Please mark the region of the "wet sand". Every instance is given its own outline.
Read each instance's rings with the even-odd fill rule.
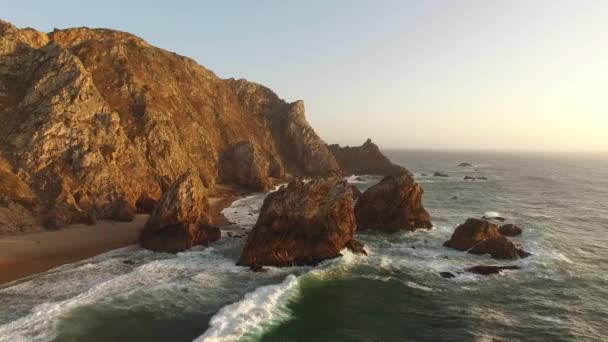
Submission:
[[[0,236],[0,284],[6,283],[60,266],[64,264],[80,261],[105,252],[137,243],[139,235],[149,215],[137,215],[132,222],[99,221],[92,225],[76,224],[57,231],[50,231],[12,236]],[[221,227],[229,223],[221,213],[221,211],[239,197],[235,194],[234,196],[210,198],[211,214],[215,224]]]

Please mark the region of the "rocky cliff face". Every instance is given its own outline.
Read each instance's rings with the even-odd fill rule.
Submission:
[[[213,188],[218,179],[220,155],[231,146],[244,141],[250,143],[260,165],[270,165],[259,177],[283,175],[285,171],[298,175],[320,176],[341,173],[334,157],[306,121],[302,102],[287,103],[267,88],[244,80],[223,80],[191,59],[154,47],[137,37],[127,33],[102,29],[79,28],[55,31],[47,34],[30,29],[18,29],[8,23],[0,21],[0,156],[8,162],[10,171],[29,187],[48,217],[45,224],[58,226],[77,221],[91,222],[97,218],[126,219],[135,211],[150,211],[150,205],[160,197],[163,185],[172,182],[188,170],[195,170],[207,188]],[[242,182],[238,177],[230,181]]]
[[[337,144],[328,146],[330,150],[336,159],[341,169],[347,175],[357,174],[380,175],[395,175],[405,170],[404,168],[394,164],[385,156],[381,152],[378,146],[371,141],[371,139],[367,139],[365,143],[357,147],[341,147]]]

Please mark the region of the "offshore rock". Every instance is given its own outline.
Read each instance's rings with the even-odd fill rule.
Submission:
[[[529,254],[516,246],[509,240],[500,234],[496,225],[481,219],[470,218],[463,224],[456,228],[450,240],[445,242],[443,246],[463,251],[468,251],[473,254],[489,254],[496,259],[514,259],[527,257]]]
[[[522,229],[516,225],[512,224],[504,224],[506,225],[502,225],[499,229],[499,233],[504,236],[512,237],[521,235],[522,233]]]
[[[356,229],[352,194],[345,181],[337,177],[333,178],[313,180],[305,183],[300,180],[295,180],[268,196],[265,200],[256,224],[250,233],[238,264],[245,266],[274,266],[315,265],[324,260],[340,256],[340,250],[348,246],[356,252],[364,252],[362,244],[353,241],[353,236]]]
[[[419,228],[431,228],[432,226],[429,213],[424,208],[422,202],[422,196],[424,192],[421,186],[415,182],[411,174],[404,171],[399,174],[385,177],[381,182],[371,187],[364,192],[355,205],[355,213],[359,230],[365,230],[369,229],[392,233],[402,230],[409,231],[413,231]]]
[[[345,175],[361,174],[374,175],[390,175],[397,174],[405,170],[403,167],[393,164],[387,157],[383,155],[378,146],[371,141],[371,139],[367,139],[361,146],[355,147],[341,147],[337,144],[329,145],[329,149],[333,154],[338,162],[342,170]]]

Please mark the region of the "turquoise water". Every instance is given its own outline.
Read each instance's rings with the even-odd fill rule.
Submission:
[[[64,266],[0,290],[0,341],[191,341],[346,341],[606,341],[608,329],[608,155],[510,154],[413,151],[386,151],[392,160],[409,168],[425,189],[424,203],[433,218],[434,230],[392,235],[358,234],[370,253],[367,257],[353,255],[345,251],[343,258],[327,261],[315,268],[306,267],[275,269],[256,274],[234,265],[243,244],[242,240],[225,238],[208,249],[199,248],[176,255],[156,254],[133,247],[118,250],[78,263]],[[489,211],[497,211],[524,229],[523,237],[515,239],[534,255],[524,260],[498,262],[491,259],[450,250],[441,246],[457,225],[469,217],[478,217]],[[237,202],[224,213],[241,228],[251,227],[265,194],[258,194]],[[481,264],[519,265],[523,269],[488,277],[459,273],[466,267]],[[364,177],[367,181],[355,184],[363,189],[378,181],[377,177]],[[464,175],[488,177],[488,181],[463,181]],[[443,270],[457,274],[457,278],[445,279],[438,276]],[[434,170],[448,173],[448,178],[431,177]],[[463,160],[475,165],[471,168],[456,167]]]

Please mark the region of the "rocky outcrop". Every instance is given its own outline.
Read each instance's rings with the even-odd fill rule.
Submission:
[[[178,179],[162,197],[158,205],[149,217],[145,225],[139,240],[142,247],[155,251],[176,253],[190,248],[197,245],[205,245],[220,238],[221,233],[219,229],[210,225],[209,218],[209,205],[206,190],[199,176],[194,172],[187,172]]]
[[[262,157],[251,142],[241,142],[227,148],[221,153],[219,164],[219,170],[220,180],[225,183],[234,183],[255,191],[265,191],[269,189],[271,185],[270,176],[271,171],[281,174],[283,170],[270,170],[270,163]]]
[[[504,236],[511,237],[518,236],[522,234],[522,229],[519,227],[513,224],[504,224],[506,225],[502,225],[499,229],[499,233]]]
[[[450,240],[445,242],[443,246],[463,251],[467,251],[473,254],[489,254],[496,259],[511,259],[524,258],[530,254],[525,252],[499,233],[497,226],[484,220],[471,218],[456,228]]]
[[[378,146],[371,141],[371,139],[367,139],[361,146],[355,147],[341,147],[337,144],[329,145],[329,149],[336,159],[341,169],[345,175],[361,174],[376,175],[390,175],[397,174],[403,171],[403,167],[393,164],[387,157],[383,155]]]
[[[459,167],[472,167],[473,165],[469,163],[465,162],[463,162],[457,165]]]
[[[9,164],[0,158],[0,234],[11,234],[38,231],[41,223],[36,220],[37,212],[37,199],[27,184],[22,181],[13,173]]]
[[[305,120],[303,102],[286,103],[269,89],[244,80],[223,80],[191,59],[152,46],[140,38],[128,33],[104,29],[78,28],[54,31],[48,34],[29,29],[18,29],[7,22],[0,22],[0,156],[6,159],[17,176],[32,190],[49,218],[45,220],[49,226],[61,226],[74,222],[90,222],[96,219],[128,219],[136,212],[151,212],[167,185],[188,170],[195,170],[207,188],[212,189],[221,176],[220,159],[223,152],[243,141],[250,143],[254,158],[250,170],[268,168],[263,174],[281,179],[285,167],[292,175],[323,176],[340,173],[339,166],[325,144]],[[265,187],[262,176],[246,186]]]
[[[429,213],[424,209],[422,202],[423,189],[419,184],[415,182],[411,174],[404,171],[399,174],[385,177],[381,182],[371,187],[364,192],[356,203],[355,209],[355,213],[359,230],[371,229],[386,232],[396,232],[402,230],[409,231],[413,231],[419,228],[431,228],[432,226]]]
[[[352,184],[348,184],[348,189],[352,192],[353,200],[356,201],[359,199],[362,194],[362,193],[359,189],[359,188]]]
[[[353,241],[356,225],[353,209],[352,193],[348,188],[346,182],[339,178],[313,180],[305,183],[297,179],[268,196],[265,200],[256,224],[249,235],[238,264],[252,267],[267,266],[315,265],[320,261],[340,256],[340,250],[348,246],[357,251],[362,251],[362,245]]]

